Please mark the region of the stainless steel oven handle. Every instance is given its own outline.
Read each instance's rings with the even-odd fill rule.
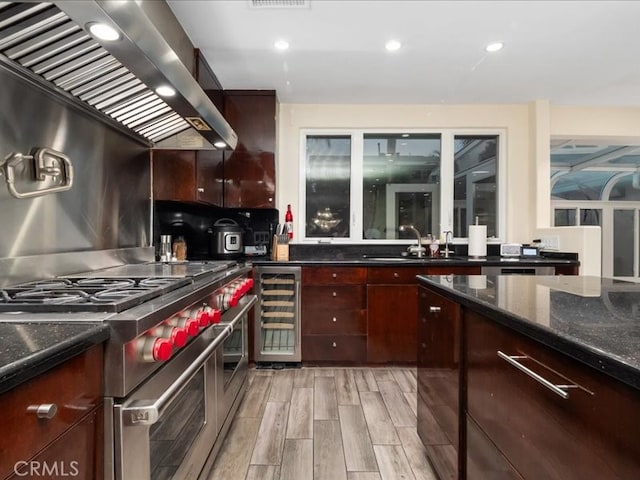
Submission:
[[[232,320],[228,322],[221,322],[217,325],[222,326],[230,326],[230,333],[233,331],[236,325],[247,312],[251,308],[257,303],[257,295],[247,295],[240,300],[239,307],[242,307],[237,312],[233,312],[234,316]]]
[[[234,320],[225,326],[215,338],[176,380],[155,400],[138,400],[132,401],[130,405],[124,406],[121,410],[124,423],[131,426],[145,426],[152,425],[157,422],[166,410],[186,386],[208,359],[231,333],[233,329],[234,322],[241,318],[256,302],[256,296],[248,296],[242,307],[234,316]]]

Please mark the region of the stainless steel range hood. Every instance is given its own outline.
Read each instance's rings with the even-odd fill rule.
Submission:
[[[160,0],[116,1],[83,0],[79,1],[37,2],[0,2],[0,56],[2,61],[43,79],[57,91],[72,96],[131,130],[154,145],[187,130],[195,130],[212,145],[222,142],[226,145],[217,148],[235,148],[238,137],[193,76],[194,47],[166,3]],[[108,24],[119,33],[119,39],[111,42],[96,39],[88,33],[88,26],[94,23]],[[171,86],[176,95],[161,98],[155,91],[159,86]]]

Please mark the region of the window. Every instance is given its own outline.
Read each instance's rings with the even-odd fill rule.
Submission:
[[[555,226],[573,226],[596,225],[602,228],[602,276],[615,277],[627,280],[640,280],[640,145],[585,144],[581,141],[558,139],[551,143],[551,204]]]
[[[336,241],[384,243],[402,240],[413,241],[414,233],[399,230],[400,225],[413,225],[424,236],[442,237],[444,231],[452,230],[454,239],[467,237],[467,226],[476,222],[487,225],[488,236],[499,238],[503,227],[501,223],[499,176],[502,148],[501,133],[496,132],[479,134],[464,132],[440,131],[435,132],[365,131],[310,131],[302,131],[301,196],[305,222],[303,241],[331,240]]]

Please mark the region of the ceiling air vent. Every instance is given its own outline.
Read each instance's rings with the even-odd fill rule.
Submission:
[[[258,9],[281,8],[309,8],[311,0],[248,0],[249,7]]]

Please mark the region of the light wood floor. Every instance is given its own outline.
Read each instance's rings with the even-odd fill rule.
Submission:
[[[211,472],[211,480],[437,480],[416,431],[416,369],[389,368],[304,368],[284,370],[250,370],[249,386]]]

